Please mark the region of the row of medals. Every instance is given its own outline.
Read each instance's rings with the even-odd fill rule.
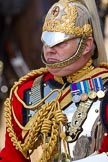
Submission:
[[[92,84],[93,88],[90,90],[90,85],[89,88],[90,91],[89,92],[85,93],[86,92],[81,93],[80,89],[75,89],[77,90],[72,91],[72,84],[70,84],[70,87],[72,95],[72,101],[75,103],[77,103],[81,101],[83,102],[87,100],[88,98],[92,100],[96,99],[96,98],[100,99],[104,97],[105,95],[104,88],[102,83],[102,79],[100,78],[95,78],[95,81],[97,81],[98,79],[97,86],[99,83],[99,88],[98,86],[96,91],[96,86],[94,80],[94,79],[91,79]],[[83,80],[85,81],[78,82],[73,84],[77,84],[75,85],[80,84],[82,83],[80,82],[82,82],[83,85],[84,82],[88,82],[88,80]],[[101,85],[100,83],[101,81]],[[84,92],[84,89],[83,90]]]

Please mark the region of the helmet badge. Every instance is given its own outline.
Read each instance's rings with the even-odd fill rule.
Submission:
[[[60,10],[59,6],[56,6],[52,9],[51,14],[52,16],[57,17],[58,15]]]

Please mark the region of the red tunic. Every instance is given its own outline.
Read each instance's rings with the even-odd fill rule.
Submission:
[[[0,156],[3,162],[29,162],[30,160],[24,158],[24,157],[18,150],[17,151],[13,145],[13,143],[12,143],[8,133],[6,130],[6,135],[5,148],[0,152]],[[13,96],[12,106],[13,104],[15,114],[19,122],[22,124],[23,120],[22,122],[22,106],[20,102],[19,103],[15,96]],[[28,81],[28,82],[21,85],[18,90],[18,94],[21,98],[22,100],[23,98],[25,88],[26,89],[30,88],[33,82],[33,80],[32,80]],[[22,131],[16,123],[14,119],[13,118],[13,122],[12,120],[13,124],[14,130],[19,140],[23,139],[22,138],[21,135],[21,131]]]
[[[24,157],[20,151],[16,150],[15,146],[14,148],[12,141],[11,143],[11,138],[10,138],[8,133],[6,130],[5,143],[5,147],[2,151],[1,149],[0,156],[0,160],[3,162],[30,162],[30,159],[28,159],[24,158]],[[28,89],[32,87],[32,84],[35,78],[39,76],[37,74],[35,75],[34,73],[34,76],[30,77],[25,81],[19,85],[17,93],[18,93],[19,97],[23,100],[24,96],[24,92],[27,88]],[[13,94],[12,99],[13,97],[12,102],[12,103],[14,110],[15,115],[18,120],[21,124],[23,123],[22,108],[22,104],[18,101],[16,97]],[[22,137],[21,135],[22,131],[17,124],[13,118],[12,122],[14,130],[14,133],[15,131],[17,138],[18,136],[18,139],[22,141]],[[45,74],[44,81],[50,80],[49,79],[49,78],[51,79],[52,78],[53,80],[53,76],[49,73],[48,72],[46,76]],[[42,73],[44,74],[47,72],[43,73],[45,72]]]
[[[16,150],[15,146],[14,148],[12,141],[11,143],[11,138],[9,136],[8,132],[6,132],[6,136],[5,147],[0,153],[0,160],[3,162],[15,162],[13,161],[20,162],[30,162],[30,159],[28,159],[24,158],[24,157],[20,151]],[[13,98],[12,103],[16,117],[21,124],[23,123],[22,108],[22,104],[18,101],[14,95],[11,97]],[[24,96],[24,90],[25,90],[32,87],[32,84],[36,76],[30,78],[20,85],[18,89],[18,93],[19,97],[23,100]],[[15,132],[17,137],[18,137],[18,139],[22,141],[22,137],[21,135],[22,131],[17,124],[14,119],[12,120],[14,131]],[[107,152],[108,150],[108,136],[104,136],[103,139],[100,150],[98,151],[101,152]],[[44,81],[46,81],[50,78],[51,79],[53,79],[53,76],[52,75],[48,73],[44,79]]]

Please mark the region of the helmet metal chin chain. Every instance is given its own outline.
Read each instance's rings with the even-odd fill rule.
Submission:
[[[86,42],[87,38],[86,38],[83,36],[80,41],[79,44],[79,45],[76,52],[75,53],[75,54],[63,61],[53,63],[49,63],[45,60],[43,52],[41,55],[42,62],[48,67],[51,68],[60,68],[65,67],[71,64],[80,58],[84,49]]]

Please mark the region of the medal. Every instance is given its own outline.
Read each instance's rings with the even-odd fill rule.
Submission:
[[[97,96],[97,95],[95,91],[91,91],[88,93],[88,97],[91,99],[95,99]]]
[[[80,81],[81,89],[81,101],[86,101],[88,98],[88,88],[89,90],[87,83],[87,81],[82,81],[81,83]]]
[[[78,103],[79,102],[81,98],[79,94],[79,89],[77,87],[76,83],[74,83],[70,85],[71,90],[72,94],[72,100],[74,103]]]
[[[88,99],[88,95],[86,93],[82,93],[81,96],[81,101],[86,101]]]
[[[75,103],[81,102],[80,101],[81,98],[80,95],[76,94],[72,97],[72,101]]]
[[[83,102],[85,102],[88,98],[92,100],[96,98],[96,97],[100,98],[100,99],[104,97],[105,93],[104,94],[104,89],[102,81],[103,80],[99,77],[100,78],[96,78],[85,80],[78,82],[70,84],[70,87],[72,95],[72,100],[75,104],[76,103],[80,102],[80,100]]]
[[[101,97],[102,99],[105,95],[104,91],[100,90],[97,92],[97,97],[101,99]]]
[[[94,82],[97,95],[97,97],[101,99],[102,98],[105,96],[104,89],[102,82],[102,79],[100,78],[94,78]]]
[[[90,90],[91,90],[88,94],[89,99],[93,99],[92,100],[96,98],[97,97],[96,90],[94,82],[94,80],[92,79],[89,80]]]

